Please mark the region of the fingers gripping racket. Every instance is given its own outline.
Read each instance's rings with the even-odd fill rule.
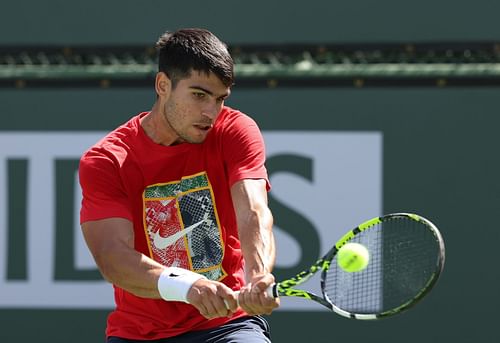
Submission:
[[[268,290],[276,297],[298,297],[314,301],[344,317],[367,320],[377,319],[400,313],[414,305],[426,295],[436,283],[444,267],[445,255],[445,247],[441,234],[434,224],[419,215],[406,213],[394,213],[368,220],[347,233],[321,258],[308,269],[291,278],[275,284]],[[348,272],[339,267],[337,257],[338,250],[347,243],[358,243],[364,245],[369,253],[369,263],[363,270],[356,272]],[[295,287],[321,271],[321,296]]]

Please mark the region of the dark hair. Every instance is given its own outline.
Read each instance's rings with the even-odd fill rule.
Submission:
[[[204,72],[208,75],[211,71],[228,87],[232,87],[234,76],[234,63],[228,51],[227,46],[208,30],[196,28],[188,28],[172,32],[165,32],[159,39],[156,44],[156,48],[158,52],[158,64],[159,72],[163,72],[172,80],[172,87],[175,87],[178,81],[182,79],[188,78],[193,70]]]

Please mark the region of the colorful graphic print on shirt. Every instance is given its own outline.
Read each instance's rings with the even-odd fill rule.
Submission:
[[[213,280],[221,280],[226,274],[222,268],[222,261],[224,253],[224,246],[217,218],[217,214],[212,190],[206,173],[201,173],[189,177],[185,177],[178,181],[148,186],[144,192],[144,225],[149,247],[151,258],[165,266],[173,266],[188,269],[199,273]]]

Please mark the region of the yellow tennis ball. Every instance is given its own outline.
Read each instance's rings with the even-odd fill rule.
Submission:
[[[357,243],[347,243],[338,250],[337,257],[337,262],[340,268],[348,272],[358,272],[366,268],[369,262],[369,253],[367,249],[364,245]]]

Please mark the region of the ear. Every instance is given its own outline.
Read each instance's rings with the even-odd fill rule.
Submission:
[[[167,75],[163,72],[159,72],[156,74],[155,83],[155,90],[159,97],[168,97],[170,93],[171,89],[171,82]]]

